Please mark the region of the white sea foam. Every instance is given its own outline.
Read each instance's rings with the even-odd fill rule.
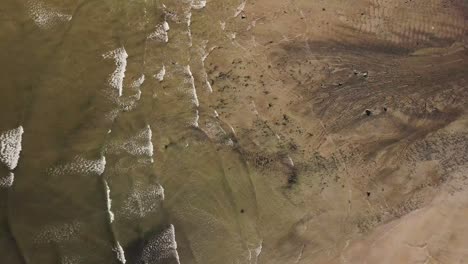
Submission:
[[[294,263],[297,264],[299,264],[300,263],[302,259],[305,246],[304,244],[303,244],[299,253],[299,254],[296,259]]]
[[[236,38],[237,34],[236,32],[232,32],[227,34],[230,39],[233,40]]]
[[[211,122],[207,121],[204,125],[204,126],[203,130],[208,137],[213,138],[221,138],[225,136],[226,134],[225,130],[219,125],[219,122]]]
[[[22,149],[22,136],[24,132],[23,127],[19,126],[20,127],[10,130],[9,130],[0,134],[0,161],[5,164],[8,169],[11,170],[15,169],[17,167],[20,156],[20,153]]]
[[[159,187],[161,191],[160,190],[161,195],[161,199],[164,200],[165,200],[165,190],[162,185],[159,185]]]
[[[137,93],[133,96],[131,97],[134,97],[136,101],[140,100],[141,96],[141,87],[143,84],[145,80],[145,76],[143,73],[139,78],[132,83],[131,87],[137,91]]]
[[[135,93],[134,97],[136,101],[140,100],[141,96],[141,92],[142,93],[140,89],[138,89],[136,95]]]
[[[212,122],[206,121],[202,129],[209,138],[230,146],[231,146],[235,145],[232,139],[226,137],[227,133],[226,132],[221,126],[218,122]]]
[[[232,133],[235,135],[236,135],[236,132],[234,128],[229,124],[228,123],[229,128],[230,128]]]
[[[124,47],[122,47],[108,52],[102,55],[104,59],[114,59],[115,61],[116,68],[114,72],[110,75],[109,79],[109,83],[113,88],[117,89],[119,97],[122,96],[123,88],[123,83],[125,76],[128,55]]]
[[[145,80],[145,76],[143,73],[138,79],[133,82],[132,87],[135,88],[140,89],[143,84]]]
[[[254,22],[253,20],[247,28],[247,32],[248,31],[255,27],[256,25],[256,20],[254,20]],[[253,36],[252,36],[253,38],[255,37]]]
[[[0,177],[0,188],[8,188],[12,186],[14,181],[14,173],[12,172],[10,172],[5,176]]]
[[[194,122],[193,120],[192,124],[194,127],[199,127],[199,117],[200,119],[199,115],[199,111],[197,110],[195,110],[196,114],[195,112]]]
[[[166,32],[170,30],[170,29],[169,25],[167,21],[164,21],[162,25],[163,25],[163,28]]]
[[[242,3],[238,6],[234,15],[234,17],[237,17],[238,16],[244,11],[247,0],[242,0]]]
[[[255,255],[255,259],[253,259],[253,264],[257,264],[258,260],[259,257],[262,251],[263,245],[263,241],[261,241],[258,247],[256,247],[253,251],[253,252]]]
[[[234,146],[234,141],[230,138],[226,140],[225,144],[229,146]]]
[[[119,109],[113,109],[109,111],[110,112],[105,113],[105,118],[111,120],[115,120],[115,119],[118,115],[120,111]]]
[[[156,26],[155,29],[147,38],[151,40],[154,40],[167,43],[169,41],[168,32],[170,28],[168,23],[169,22],[165,21],[164,22]]]
[[[106,113],[105,115],[107,119],[114,120],[118,115],[122,111],[130,111],[136,108],[138,102],[141,98],[141,87],[145,80],[145,75],[143,74],[131,84],[130,88],[135,91],[135,94],[127,96],[121,96],[113,91],[105,90],[104,92],[107,98],[108,99],[118,107],[115,108]]]
[[[82,263],[82,258],[77,256],[63,256],[61,259],[61,264],[75,264]]]
[[[78,222],[74,222],[72,223],[66,223],[55,225],[50,225],[46,226],[40,230],[33,240],[36,243],[50,243],[54,242],[56,243],[60,243],[74,239],[79,232],[81,228],[81,224]]]
[[[104,181],[106,190],[106,203],[107,211],[109,215],[109,220],[111,224],[114,220],[114,214],[111,209],[112,209],[112,201],[110,196],[110,192],[111,192],[110,188],[107,182],[108,181]]]
[[[130,111],[134,109],[137,105],[137,101],[139,101],[141,96],[141,91],[138,87],[139,83],[137,82],[141,81],[141,76],[138,80],[134,81],[131,87],[132,89],[136,91],[136,93],[130,96],[123,96],[121,97],[117,94],[112,91],[106,90],[104,92],[107,98],[108,99],[118,107],[113,109],[108,113],[106,114],[107,118],[112,120],[116,118],[118,115],[120,111]]]
[[[165,4],[162,4],[163,9],[164,11],[165,19],[168,19],[173,22],[180,23],[180,21],[179,17],[176,13],[171,10],[168,10]]]
[[[190,65],[187,65],[185,68],[185,72],[187,75],[188,76],[186,82],[187,82],[191,85],[192,91],[192,97],[193,95],[192,101],[198,108],[199,106],[199,102],[196,89],[195,84],[194,78],[191,71]]]
[[[156,79],[160,82],[162,82],[164,79],[166,72],[165,65],[163,65],[161,70],[155,75],[154,74],[155,79]]]
[[[27,6],[31,17],[37,26],[44,29],[48,29],[60,23],[68,22],[72,19],[71,15],[59,12],[57,9],[47,6],[41,1],[28,1]]]
[[[164,190],[161,185],[157,184],[136,184],[133,189],[131,195],[124,201],[122,209],[118,213],[130,219],[139,218],[145,217],[146,215],[151,213],[156,212],[159,207],[158,201],[163,201],[165,197],[164,196]]]
[[[208,90],[211,94],[213,91],[212,87],[209,81],[207,79],[206,81],[206,85],[208,89]]]
[[[218,22],[220,23],[220,26],[223,31],[226,29],[226,22],[222,21]]]
[[[251,101],[251,106],[252,106],[251,110],[255,115],[259,115],[259,113],[256,107],[256,105],[254,101]]]
[[[192,14],[191,12],[187,12],[186,14],[187,28],[187,32],[189,39],[189,47],[192,47],[193,43],[192,39],[191,26],[191,22]]]
[[[206,51],[205,49],[204,52],[204,53],[202,57],[202,61],[204,62],[209,55],[216,49],[220,47],[218,46],[214,46],[210,48]]]
[[[185,13],[185,17],[187,26],[189,29],[190,31],[191,24],[192,14],[190,10],[189,10]]]
[[[201,9],[205,7],[207,2],[206,0],[192,0],[191,4],[191,8],[196,9]]]
[[[142,139],[143,139],[143,146],[136,150],[129,150],[130,153],[137,155],[145,155],[151,157],[153,156],[154,148],[152,142],[152,132],[151,127],[147,124],[146,128],[141,131],[137,136],[137,138]]]
[[[139,156],[143,156],[152,157],[154,152],[152,141],[152,131],[149,125],[148,125],[135,135],[129,138],[121,140],[115,140],[109,143],[106,147],[106,152],[117,153],[121,151],[124,151],[132,155]]]
[[[205,68],[205,64],[204,62],[211,53],[211,52],[217,48],[218,48],[218,46],[214,46],[207,50],[206,49],[206,45],[208,44],[205,44],[203,50],[203,54],[201,60],[202,60],[203,70],[203,75],[204,73],[206,87],[207,87],[209,92],[212,93],[213,91],[211,84],[209,81],[209,78]]]
[[[125,264],[126,262],[125,253],[122,247],[118,241],[117,240],[114,250],[116,252],[117,256],[117,259],[121,262],[119,263]]]
[[[61,165],[59,165],[49,169],[48,172],[53,175],[60,176],[71,174],[92,175],[102,175],[104,172],[106,164],[106,160],[104,156],[96,160],[92,160],[86,159],[80,156],[76,156],[71,162]]]
[[[173,225],[171,223],[170,227],[165,230],[159,235],[154,237],[148,241],[148,243],[143,250],[142,259],[143,263],[158,263],[162,260],[173,258],[180,264],[179,256],[177,250],[177,244],[175,238],[175,230]]]

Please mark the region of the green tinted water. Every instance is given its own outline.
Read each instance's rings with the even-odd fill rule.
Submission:
[[[30,1],[8,1],[0,6],[0,58],[3,66],[0,74],[2,79],[0,129],[4,133],[22,126],[21,149],[17,168],[12,169],[2,165],[1,175],[14,174],[14,181],[0,190],[1,217],[0,234],[1,263],[117,263],[126,261],[130,263],[176,263],[181,259],[185,263],[222,263],[229,258],[234,263],[250,262],[254,258],[261,241],[256,232],[256,198],[248,167],[233,147],[228,135],[209,107],[209,88],[204,77],[203,57],[208,54],[208,50],[225,40],[219,22],[233,16],[239,3],[235,1],[213,2],[209,8],[199,9],[204,1],[153,1],[149,0],[67,1],[50,0]],[[219,140],[212,141],[198,126],[202,121]],[[12,148],[10,152],[18,152],[19,148]]]

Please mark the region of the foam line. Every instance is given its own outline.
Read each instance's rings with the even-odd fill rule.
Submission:
[[[22,126],[18,126],[20,127],[10,130],[9,130],[0,134],[0,161],[6,165],[9,170],[13,170],[17,167],[20,156],[20,153],[22,149],[22,137],[24,130]]]
[[[192,100],[194,104],[198,107],[199,107],[199,102],[197,92],[195,85],[195,83],[193,75],[191,71],[190,65],[188,65],[185,67],[185,71],[188,76],[188,82],[190,83],[192,90],[192,96],[193,96]]]
[[[116,89],[117,89],[119,97],[122,96],[123,90],[123,81],[124,81],[127,64],[127,61],[128,55],[124,47],[122,47],[108,52],[102,55],[104,59],[114,59],[115,61],[116,68],[109,78],[109,84]]]
[[[0,188],[9,188],[13,185],[14,179],[14,174],[13,172],[9,172],[6,176],[0,177]]]

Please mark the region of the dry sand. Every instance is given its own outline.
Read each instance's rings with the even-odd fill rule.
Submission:
[[[0,216],[0,263],[79,264],[126,263],[238,264],[385,263],[468,263],[468,5],[466,0],[268,0],[55,1],[7,1],[0,9],[4,22],[0,23],[1,79],[0,133],[24,127],[22,147],[17,168],[0,165]]]
[[[264,242],[259,263],[464,263],[468,262],[466,217],[468,210],[466,197],[468,149],[467,119],[468,79],[466,1],[283,1],[248,1],[241,17],[226,30],[226,35],[234,31],[236,37],[222,47],[213,51],[206,62],[214,93],[207,99],[218,112],[228,131],[232,127],[237,147],[254,170],[260,219],[259,229]]]

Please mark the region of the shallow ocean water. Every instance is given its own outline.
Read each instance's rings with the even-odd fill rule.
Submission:
[[[206,84],[195,84],[193,74],[204,75],[203,60],[208,54],[207,49],[214,46],[220,29],[217,18],[204,15],[205,1],[74,1],[8,1],[2,4],[1,43],[1,59],[7,66],[2,71],[2,112],[0,130],[9,146],[2,155],[2,166],[1,213],[2,220],[0,241],[2,263],[179,263],[180,256],[188,263],[218,263],[223,259],[246,259],[250,248],[259,247],[255,229],[255,199],[247,168],[226,141],[225,147],[215,147],[198,128],[199,112],[205,107],[198,102],[198,93],[208,93]],[[236,12],[237,2],[213,3],[222,7],[224,11],[218,14]],[[213,117],[213,133],[225,133]],[[217,254],[209,253],[221,246],[233,249]],[[211,233],[217,234],[211,239],[203,239]],[[247,212],[240,217],[240,207]]]
[[[254,0],[5,0],[0,7],[0,221],[0,264],[76,264],[111,263],[150,264],[189,263],[208,264],[362,263],[374,260],[396,263],[412,253],[394,246],[427,244],[428,251],[418,251],[416,259],[438,254],[449,259],[463,259],[463,224],[466,209],[467,119],[467,30],[466,1],[418,0],[303,1]],[[421,219],[439,228],[436,240],[426,239],[431,228],[416,228],[410,224]],[[451,214],[442,226],[439,211]],[[443,206],[432,202],[441,198]],[[460,211],[449,210],[452,205]]]

